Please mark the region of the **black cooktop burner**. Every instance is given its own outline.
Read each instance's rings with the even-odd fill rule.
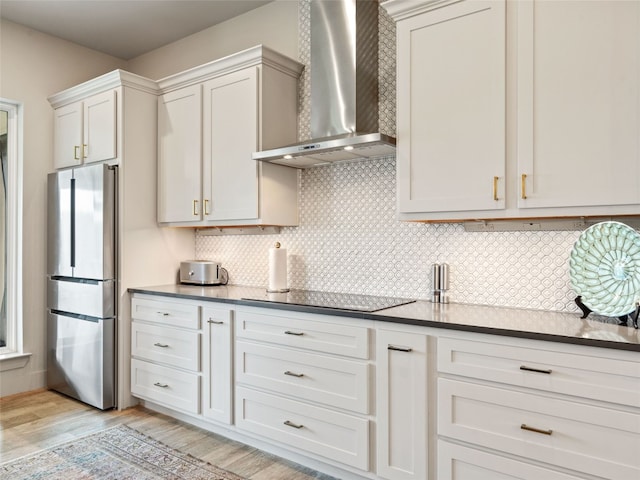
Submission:
[[[243,300],[294,305],[318,307],[352,311],[367,312],[373,312],[401,305],[415,302],[415,300],[399,298],[352,294],[303,290],[293,290],[286,293],[265,293],[264,297],[254,298],[243,298]]]

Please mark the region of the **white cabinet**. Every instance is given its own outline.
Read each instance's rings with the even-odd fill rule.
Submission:
[[[400,219],[424,221],[637,215],[640,207],[640,101],[640,3],[619,1],[573,2],[569,1],[439,0],[389,0],[383,4],[397,23],[397,136],[398,210]]]
[[[202,309],[203,331],[203,388],[202,392],[203,416],[226,424],[233,424],[233,383],[232,379],[233,365],[233,326],[232,311],[226,308],[207,306]]]
[[[297,134],[297,81],[302,65],[265,47],[259,46],[157,81],[163,93],[159,100],[159,133],[158,222],[165,225],[191,226],[294,225],[298,224],[298,173],[296,169],[254,161],[251,154],[255,151],[295,143]]]
[[[232,363],[233,321],[231,309],[221,306],[211,306],[205,303],[160,296],[149,297],[134,295],[131,302],[132,323],[131,330],[131,391],[135,396],[181,412],[228,425],[233,423],[232,398]]]
[[[551,2],[536,0],[517,2],[517,103],[518,177],[520,181],[518,208],[636,205],[640,204],[640,86],[640,1]]]
[[[640,474],[640,460],[635,452],[640,442],[640,363],[632,352],[612,352],[573,346],[560,347],[549,343],[520,340],[508,342],[481,335],[465,335],[466,338],[448,338],[443,336],[438,339],[438,400],[439,472],[438,479],[471,478],[454,474],[451,465],[452,457],[463,463],[471,460],[470,472],[482,472],[482,453],[473,456],[474,448],[492,450],[495,456],[507,455],[518,457],[520,462],[528,463],[521,478],[535,478],[534,464],[545,463],[551,472],[547,478],[566,478],[559,474],[564,468],[576,472],[576,477],[587,474],[603,478],[637,478]],[[498,458],[494,466],[504,463],[505,474],[514,475],[513,461]],[[466,444],[471,450],[460,452],[451,449],[450,441]]]
[[[369,328],[362,322],[357,326],[340,317],[244,307],[236,310],[236,359],[235,416],[238,429],[259,435],[279,444],[283,444],[307,454],[311,454],[365,471],[369,471],[369,450],[370,434],[368,414],[371,410],[371,378],[369,360]]]
[[[376,389],[377,424],[377,475],[390,480],[420,480],[428,478],[428,391],[429,387],[428,366],[428,336],[414,330],[392,330],[378,327],[376,339],[377,376]]]
[[[54,165],[56,169],[81,165],[81,164],[115,159],[117,155],[116,144],[116,91],[112,89],[60,107],[54,110]]]
[[[162,298],[154,299],[141,299],[133,297],[132,301],[131,372],[131,394],[193,414],[200,414],[200,345],[201,341],[199,309],[182,302]]]
[[[186,222],[202,220],[201,196],[202,162],[201,144],[202,138],[201,119],[201,85],[194,85],[161,95],[158,99],[158,181],[159,185],[158,204],[158,218],[160,222]]]
[[[505,1],[460,1],[444,8],[435,8],[399,21],[397,25],[397,154],[398,208],[400,213],[483,210],[503,209],[505,201]]]

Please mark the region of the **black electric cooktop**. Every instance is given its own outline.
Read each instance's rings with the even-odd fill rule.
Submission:
[[[242,300],[261,302],[327,308],[350,311],[369,312],[373,312],[401,305],[415,302],[415,300],[399,298],[352,294],[291,289],[288,293],[265,293],[264,297],[246,298]]]

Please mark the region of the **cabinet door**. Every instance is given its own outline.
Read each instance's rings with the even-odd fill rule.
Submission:
[[[258,163],[252,159],[252,153],[258,150],[258,107],[259,67],[253,67],[208,81],[204,84],[203,101],[204,108],[203,121],[204,142],[203,146],[204,164],[203,188],[205,207],[205,220],[220,220],[253,219],[258,218]]]
[[[201,85],[195,85],[162,95],[158,100],[158,223],[181,222],[193,222],[202,220],[201,189]]]
[[[82,162],[82,154],[81,150],[82,140],[82,121],[83,109],[82,102],[75,103],[58,108],[54,112],[54,167],[55,169],[80,165]]]
[[[398,101],[398,145],[397,158],[398,180],[398,205],[400,213],[487,210],[504,209],[505,202],[505,1],[461,1],[402,20],[397,25]]]
[[[203,327],[204,331],[203,358],[203,408],[202,412],[205,417],[231,425],[233,421],[232,410],[232,343],[233,339],[231,311],[224,309],[207,307],[203,309]]]
[[[81,151],[85,163],[98,162],[117,158],[116,137],[116,92],[113,90],[92,96],[83,102],[83,139]]]
[[[391,480],[421,480],[427,478],[428,455],[427,445],[428,425],[427,412],[427,337],[423,335],[379,329],[377,333],[377,347],[378,373],[376,399],[378,416],[377,445],[377,474]]]
[[[640,31],[640,1],[547,2],[529,0],[515,3],[518,25],[517,62],[518,148],[518,208],[640,204]]]

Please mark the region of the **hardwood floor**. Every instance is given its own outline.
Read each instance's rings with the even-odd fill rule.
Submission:
[[[132,408],[121,412],[115,411],[103,412],[52,391],[39,391],[16,395],[0,399],[0,463],[7,461],[120,424],[125,424],[172,447],[252,480],[309,480],[314,479],[329,480],[333,478],[245,445],[141,407]]]

